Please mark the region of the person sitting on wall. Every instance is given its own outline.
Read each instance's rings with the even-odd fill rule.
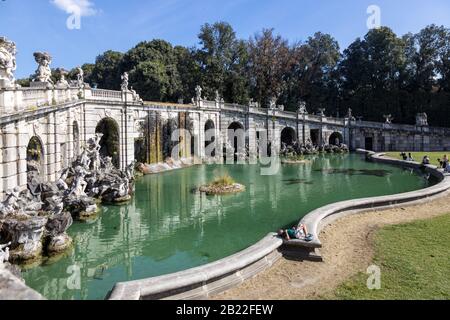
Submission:
[[[448,167],[449,163],[449,159],[447,155],[444,155],[444,157],[442,161],[442,168],[445,169]]]
[[[400,155],[404,161],[407,161],[408,157],[405,152],[402,152]]]
[[[300,226],[295,226],[291,228],[286,230],[280,229],[277,235],[286,240],[304,239],[307,241],[311,241],[307,239],[311,239],[311,235],[309,233],[308,235],[307,227],[303,224],[298,225]]]
[[[430,163],[430,159],[427,155],[425,156],[424,157],[422,161],[422,165],[429,165]]]
[[[410,154],[409,152],[408,157],[406,161],[413,162],[414,162],[414,157],[413,159],[411,152]]]

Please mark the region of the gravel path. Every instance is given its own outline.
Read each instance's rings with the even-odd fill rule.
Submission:
[[[253,279],[249,280],[240,286],[215,297],[213,299],[238,300],[257,300],[261,299],[282,300],[289,300],[318,299],[322,296],[332,294],[337,287],[346,280],[359,272],[365,272],[373,259],[373,235],[375,231],[384,226],[392,224],[398,224],[410,222],[417,220],[427,219],[450,213],[450,192],[446,195],[430,202],[407,207],[368,212],[344,217],[325,227],[320,236],[323,244],[321,251],[324,262],[294,261],[283,258],[270,269],[262,273]]]

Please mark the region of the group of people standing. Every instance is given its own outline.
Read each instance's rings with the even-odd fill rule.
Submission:
[[[444,157],[441,161],[441,159],[438,159],[438,161],[440,165],[441,168],[444,169],[445,172],[450,172],[450,164],[449,159],[447,155],[444,155]]]

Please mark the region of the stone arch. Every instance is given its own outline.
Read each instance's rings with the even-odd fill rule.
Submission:
[[[215,124],[213,120],[210,119],[205,122],[204,128],[205,138],[205,152],[209,148],[213,148],[211,145],[215,144],[216,141]],[[216,157],[216,152],[215,147],[212,151],[211,149],[211,154],[207,154],[206,156]],[[207,132],[211,132],[207,138],[206,135]],[[211,136],[212,132],[214,134]]]
[[[100,147],[101,145],[100,154],[103,157],[112,157],[112,163],[118,168],[120,168],[120,131],[119,126],[115,120],[111,118],[104,118],[100,120],[96,127],[95,133],[99,133],[104,134],[100,141]]]
[[[228,127],[227,135],[228,143],[233,147],[235,158],[239,150],[239,149],[245,147],[245,129],[243,124],[237,121],[233,121]]]
[[[329,140],[329,144],[331,145],[335,145],[337,146],[344,143],[344,139],[342,134],[339,132],[334,132],[330,135]]]
[[[172,117],[171,117],[163,124],[162,141],[162,152],[164,160],[172,156],[172,151],[175,146],[177,143],[176,141],[172,141],[172,136],[174,133],[179,127],[179,119]],[[182,141],[178,141],[179,144]]]
[[[39,136],[35,135],[35,136],[31,137],[27,146],[26,154],[27,166],[27,180],[29,183],[33,181],[33,179],[38,179],[40,182],[45,175],[45,151],[43,142]]]
[[[284,142],[287,146],[293,146],[297,140],[296,133],[296,131],[292,128],[288,126],[289,127],[285,127],[281,132],[281,146]]]

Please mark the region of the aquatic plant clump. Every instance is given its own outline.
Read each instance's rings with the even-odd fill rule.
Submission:
[[[215,195],[226,194],[237,193],[245,191],[245,186],[235,182],[233,178],[227,174],[219,177],[209,184],[199,187],[199,191],[208,195]]]

